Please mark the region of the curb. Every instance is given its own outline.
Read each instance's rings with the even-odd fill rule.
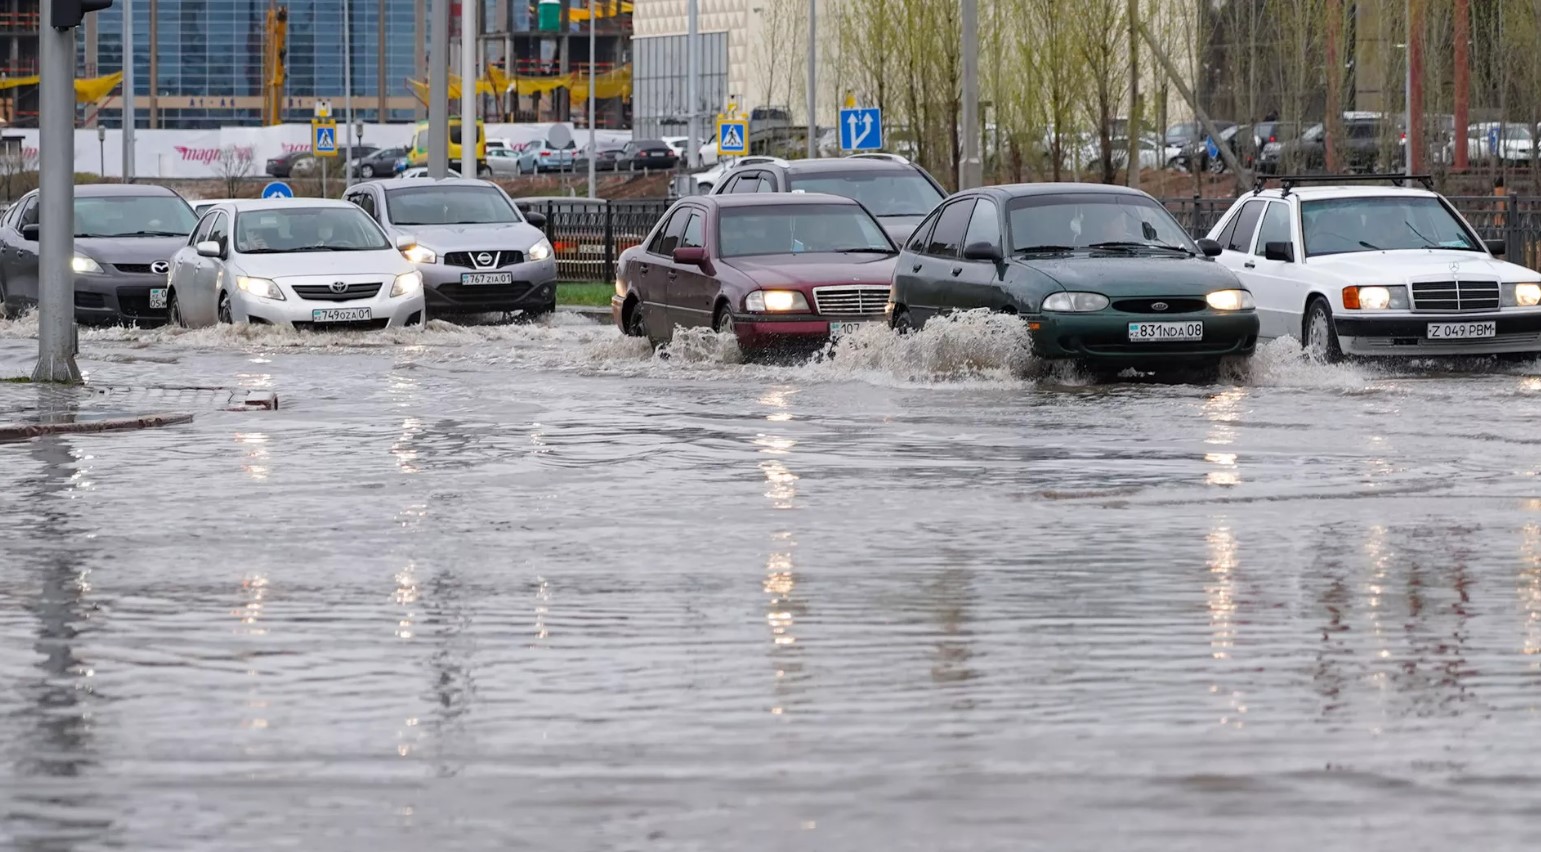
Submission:
[[[587,316],[604,317],[608,319],[612,313],[610,307],[573,305],[559,305],[557,310]]]
[[[97,420],[54,423],[22,424],[0,424],[0,442],[21,441],[46,435],[96,433],[154,428],[188,423],[193,420],[193,414],[161,414],[136,417],[105,418]]]

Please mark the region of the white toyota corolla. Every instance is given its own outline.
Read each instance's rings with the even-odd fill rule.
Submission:
[[[1217,260],[1233,271],[1254,296],[1262,339],[1295,336],[1314,359],[1332,361],[1344,356],[1433,356],[1541,353],[1541,273],[1501,260],[1503,241],[1484,241],[1442,196],[1432,191],[1384,186],[1291,186],[1302,178],[1287,178],[1282,189],[1261,189],[1239,199],[1208,235],[1224,249]]]
[[[308,328],[372,329],[421,325],[425,319],[422,276],[401,252],[413,244],[411,237],[398,237],[395,243],[359,207],[344,201],[316,199],[276,199],[224,202],[207,209],[186,246],[173,255],[168,276],[168,310],[173,323],[191,327],[239,322]]]

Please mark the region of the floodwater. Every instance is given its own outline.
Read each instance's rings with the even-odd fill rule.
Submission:
[[[0,849],[299,849],[840,850],[1529,849],[1541,819],[1541,365],[1312,366],[1286,341],[1261,351],[1251,379],[1215,385],[1090,384],[1062,373],[1035,379],[1017,329],[999,319],[965,318],[902,340],[872,328],[820,363],[746,366],[712,336],[691,336],[664,360],[603,326],[565,315],[546,325],[314,337],[255,330],[85,332],[82,347],[92,381],[123,386],[225,386],[278,391],[279,412],[200,412],[191,425],[116,435],[54,437],[0,447]],[[35,346],[27,321],[0,325],[0,368],[24,371]]]

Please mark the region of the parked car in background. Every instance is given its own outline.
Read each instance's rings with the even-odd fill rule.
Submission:
[[[506,179],[516,177],[521,173],[519,152],[511,148],[489,147],[487,153],[487,164],[493,178]]]
[[[731,170],[725,179],[713,187],[712,195],[782,192],[826,193],[850,198],[859,202],[878,219],[895,243],[902,245],[916,224],[947,195],[940,184],[920,166],[894,154],[858,154],[838,159],[791,160],[774,159],[754,165],[741,165]]]
[[[315,166],[314,157],[308,149],[303,149],[288,152],[278,157],[269,159],[266,164],[266,174],[275,177],[284,178],[306,174],[314,170]]]
[[[1377,113],[1345,113],[1340,126],[1341,138],[1335,143],[1341,167],[1350,172],[1389,172],[1398,170],[1405,154],[1405,142],[1401,128],[1397,121]],[[1326,166],[1325,125],[1320,123],[1309,127],[1300,138],[1263,145],[1258,162],[1258,172],[1275,174],[1285,167],[1291,170],[1323,170]]]
[[[519,151],[519,173],[532,175],[542,172],[571,170],[577,146],[572,140],[568,140],[565,145],[556,145],[553,140],[542,139],[526,143]]]
[[[71,261],[74,285],[73,301],[76,320],[82,323],[156,325],[166,321],[166,284],[170,258],[187,240],[199,220],[187,202],[170,189],[148,184],[95,184],[74,187],[74,255]],[[19,198],[0,220],[0,313],[11,313],[37,304],[39,292],[39,194],[35,190]]]
[[[1018,315],[1028,324],[1035,358],[1080,362],[1098,373],[1116,373],[1131,367],[1144,371],[1213,373],[1229,362],[1240,368],[1254,351],[1259,327],[1251,296],[1232,273],[1210,260],[1220,247],[1196,244],[1158,201],[1139,190],[1107,185],[1061,183],[990,187],[953,195],[917,228],[897,261],[889,311],[891,325],[900,331],[924,326],[932,318],[955,311],[983,309]]]
[[[437,181],[385,180],[356,185],[344,195],[394,238],[408,238],[414,245],[404,253],[423,275],[427,311],[431,316],[518,312],[527,319],[548,315],[555,310],[557,272],[553,248],[538,226],[545,223],[541,214],[522,214],[505,192],[495,184],[481,180],[453,180]]]
[[[1489,162],[1500,161],[1513,164],[1528,164],[1536,154],[1536,138],[1527,124],[1508,122],[1478,122],[1469,124],[1466,136],[1468,162]],[[1453,153],[1445,161],[1453,163]],[[1453,142],[1448,146],[1453,152]]]
[[[618,164],[619,169],[634,171],[649,170],[671,170],[677,167],[680,158],[671,146],[661,139],[643,139],[627,142],[619,157]]]
[[[878,222],[860,205],[844,197],[810,193],[690,197],[675,203],[642,244],[625,250],[619,259],[612,317],[626,335],[646,338],[656,345],[672,340],[676,328],[707,328],[733,336],[748,354],[784,349],[809,350],[848,333],[863,323],[881,322],[897,251]]]
[[[235,323],[265,324],[304,329],[373,329],[421,325],[425,318],[421,275],[401,254],[411,240],[390,241],[382,229],[354,205],[343,201],[308,198],[227,202],[214,207],[198,224],[196,234],[173,256],[167,285],[169,312],[173,322],[190,327]]]
[[[615,171],[619,167],[624,149],[624,143],[611,143],[599,142],[599,150],[595,165],[596,171]],[[586,172],[588,167],[589,150],[586,145],[578,151],[573,167],[575,172]]]
[[[377,149],[359,157],[352,169],[353,176],[358,178],[369,179],[377,177],[389,176],[395,173],[395,163],[407,157],[408,149],[404,147],[393,147],[382,149]]]
[[[396,177],[404,179],[429,179],[429,171],[427,166],[419,166],[405,169],[399,173]],[[461,178],[460,172],[453,168],[447,169],[447,178]]]
[[[216,205],[236,200],[238,199],[214,199],[212,200],[201,200],[190,202],[196,217],[200,218],[211,208]]]

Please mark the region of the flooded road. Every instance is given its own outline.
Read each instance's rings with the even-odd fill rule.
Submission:
[[[1033,379],[1016,329],[989,319],[941,323],[905,340],[874,328],[820,364],[744,366],[712,337],[688,338],[664,361],[599,324],[562,316],[552,325],[319,338],[253,330],[85,332],[83,368],[99,383],[276,389],[286,407],[276,412],[201,412],[191,425],[119,435],[51,437],[0,449],[0,849],[331,849],[834,850],[1519,849],[1541,821],[1541,451],[1536,440],[1541,365],[1440,369],[1308,366],[1285,341],[1263,350],[1250,381],[1209,386],[1089,385],[1070,375]],[[0,324],[0,366],[26,368],[35,349],[26,323]]]

